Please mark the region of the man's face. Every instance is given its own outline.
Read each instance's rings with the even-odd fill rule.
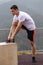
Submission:
[[[17,11],[15,9],[11,9],[11,11],[12,15],[16,15]]]

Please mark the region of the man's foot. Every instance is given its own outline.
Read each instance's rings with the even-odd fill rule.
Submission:
[[[13,38],[13,41],[9,40],[5,41],[8,43],[13,42],[15,42]]]
[[[7,43],[10,43],[10,40],[6,40]]]
[[[32,57],[32,62],[35,63],[36,62],[36,58],[34,57]]]

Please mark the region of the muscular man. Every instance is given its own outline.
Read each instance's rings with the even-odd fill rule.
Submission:
[[[16,5],[12,5],[10,9],[13,16],[14,16],[13,19],[12,25],[10,31],[8,38],[8,40],[13,41],[13,40],[15,36],[20,30],[22,28],[24,28],[27,32],[27,36],[30,41],[31,46],[32,50],[32,61],[35,62],[35,46],[34,42],[36,31],[36,27],[34,21],[30,15],[25,12],[19,10],[18,6]]]

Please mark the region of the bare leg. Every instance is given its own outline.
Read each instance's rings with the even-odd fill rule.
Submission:
[[[30,40],[32,52],[32,61],[35,62],[35,57],[36,47],[34,43],[36,32],[36,28],[34,31],[33,37],[33,41]]]
[[[32,57],[35,56],[36,48],[34,42],[30,41],[31,45],[32,53]]]

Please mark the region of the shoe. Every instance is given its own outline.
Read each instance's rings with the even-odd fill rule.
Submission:
[[[10,40],[5,41],[8,43],[9,43],[12,41]],[[14,43],[15,42],[14,38],[12,42]]]
[[[36,63],[36,61],[35,57],[32,57],[32,62],[35,63]]]
[[[7,43],[10,43],[10,40],[6,40]]]

